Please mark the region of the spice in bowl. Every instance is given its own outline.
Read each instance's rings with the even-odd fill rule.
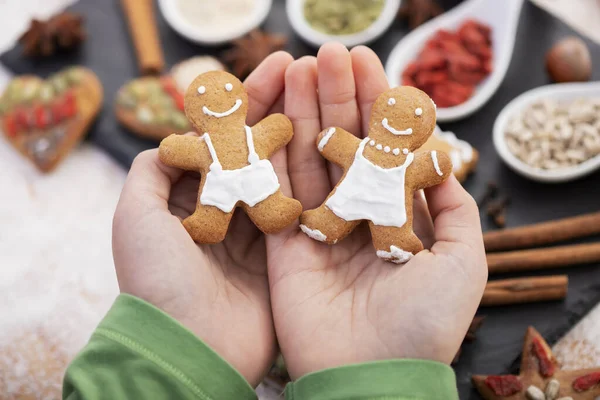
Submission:
[[[483,23],[471,19],[466,21],[454,32],[442,29],[438,30],[425,44],[423,49],[414,61],[408,64],[402,74],[402,84],[416,87],[426,92],[439,107],[451,107],[456,106],[468,100],[474,92],[477,85],[485,79],[493,70],[493,57],[491,35],[491,28]]]
[[[304,15],[309,25],[316,30],[329,35],[349,35],[364,31],[368,28],[378,19],[381,14],[386,0],[306,0],[304,6]]]
[[[226,34],[232,31],[236,31],[240,25],[245,25],[249,17],[256,9],[258,4],[257,0],[177,0],[176,3],[182,17],[191,25],[196,27],[200,27],[205,31],[209,31],[215,35],[219,35]]]
[[[577,37],[572,36],[560,41],[553,46],[546,55],[546,68],[551,79],[556,82],[568,82],[589,81],[592,71],[592,65],[590,53],[588,48],[584,41]]]
[[[571,102],[559,102],[551,100],[545,100],[531,105],[509,122],[505,131],[505,138],[509,151],[525,164],[537,169],[554,170],[578,165],[600,154],[600,98],[582,98]]]

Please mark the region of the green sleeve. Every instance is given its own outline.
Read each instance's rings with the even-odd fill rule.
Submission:
[[[286,386],[285,394],[287,400],[440,400],[459,400],[454,371],[447,365],[432,361],[403,359],[397,360],[380,361],[346,366],[324,370],[309,374]]]
[[[256,393],[240,374],[196,336],[167,314],[140,299],[126,295],[120,295],[87,344],[68,367],[63,385],[63,399],[73,400],[78,399],[92,400],[101,399],[168,399],[237,400],[256,399]]]

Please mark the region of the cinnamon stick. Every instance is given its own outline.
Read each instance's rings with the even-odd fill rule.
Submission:
[[[577,265],[596,262],[600,262],[600,242],[595,243],[560,246],[528,250],[520,250],[507,252],[491,253],[487,255],[488,270],[490,274],[509,272],[518,272]]]
[[[486,251],[497,251],[531,247],[548,244],[571,239],[588,236],[600,233],[600,212],[596,212],[588,214],[514,228],[507,229],[488,232],[484,233],[484,240]]]
[[[494,306],[537,302],[564,299],[567,293],[568,279],[567,275],[554,275],[556,276],[538,277],[530,277],[513,279],[490,281],[487,285],[481,303],[482,306]]]
[[[153,74],[158,74],[164,69],[164,59],[162,49],[160,43],[154,12],[154,0],[121,0],[121,4],[127,20],[134,47],[135,47],[139,67],[142,75]]]

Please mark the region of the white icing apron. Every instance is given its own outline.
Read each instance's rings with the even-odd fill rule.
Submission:
[[[236,204],[241,201],[252,207],[277,191],[280,186],[272,164],[268,159],[260,160],[254,148],[252,133],[250,127],[246,126],[245,130],[249,154],[248,159],[249,165],[235,170],[223,170],[208,133],[202,134],[201,139],[205,140],[213,161],[207,174],[200,198],[200,204],[214,206],[227,213],[232,211]]]
[[[337,187],[331,197],[326,201],[325,205],[341,218],[347,221],[360,220],[370,220],[376,225],[402,227],[407,220],[405,198],[405,178],[406,170],[414,158],[414,154],[409,152],[403,165],[389,169],[385,169],[374,164],[364,157],[363,153],[365,145],[371,139],[365,138],[360,144],[354,159],[343,180]]]

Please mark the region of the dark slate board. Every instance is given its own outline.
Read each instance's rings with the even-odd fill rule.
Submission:
[[[526,90],[548,83],[543,67],[545,51],[557,40],[574,31],[528,2],[524,3],[513,58],[505,80],[491,100],[477,114],[459,122],[441,125],[443,129],[453,131],[473,144],[481,152],[481,160],[476,174],[466,182],[466,188],[477,198],[484,192],[486,183],[493,180],[513,199],[507,216],[508,226],[514,226],[595,211],[600,208],[600,172],[575,182],[558,185],[547,185],[531,182],[512,173],[496,155],[491,138],[492,127],[497,113],[514,97]],[[0,58],[9,68],[18,73],[33,73],[46,76],[69,64],[78,63],[91,67],[99,76],[104,85],[106,97],[103,113],[89,135],[90,140],[106,150],[125,166],[129,166],[137,153],[157,144],[131,135],[117,124],[112,111],[112,102],[116,92],[123,83],[137,76],[137,67],[126,26],[120,12],[119,2],[111,0],[82,0],[71,9],[85,15],[90,38],[78,53],[56,57],[50,60],[34,62],[21,58],[18,48],[9,52]],[[551,273],[568,273],[570,278],[568,298],[563,302],[482,309],[479,314],[488,315],[475,343],[466,346],[456,371],[462,399],[479,399],[478,395],[470,388],[470,375],[474,373],[502,374],[515,370],[525,330],[528,325],[534,325],[552,344],[565,333],[600,300],[600,269],[598,265],[561,270],[556,270]],[[158,22],[167,62],[170,66],[183,59],[198,54],[219,54],[224,48],[203,48],[188,42],[175,34],[158,14]],[[287,49],[296,57],[308,54],[315,54],[316,50],[306,45],[293,35],[288,24],[283,0],[275,0],[271,14],[264,26],[267,31],[289,33],[290,39]],[[392,48],[407,32],[406,26],[397,23],[386,35],[371,45],[384,62]],[[587,40],[595,66],[594,79],[600,79],[600,47]],[[458,0],[447,0],[442,2],[447,9],[456,4]],[[483,222],[484,229],[494,229],[484,217]]]

